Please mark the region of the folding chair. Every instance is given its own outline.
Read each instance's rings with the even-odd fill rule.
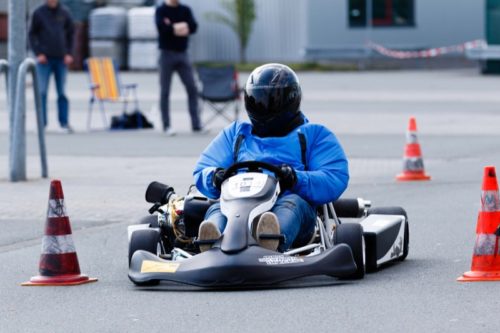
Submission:
[[[107,128],[108,125],[105,113],[104,102],[116,102],[123,103],[123,112],[127,114],[128,108],[128,104],[133,98],[135,110],[139,109],[137,94],[136,89],[138,84],[126,84],[122,85],[119,79],[118,70],[112,58],[107,57],[99,58],[94,57],[86,60],[85,66],[89,75],[91,96],[89,102],[88,116],[87,123],[87,128],[90,129],[94,102],[98,102],[104,124]]]
[[[240,89],[238,83],[238,74],[234,66],[230,65],[226,66],[215,67],[203,66],[199,65],[197,68],[198,77],[201,83],[201,88],[199,92],[199,95],[202,100],[201,106],[203,111],[205,103],[214,111],[214,114],[203,123],[203,128],[219,116],[221,116],[229,122],[231,122],[238,119],[239,107]],[[234,105],[234,118],[232,118],[225,113],[226,111],[231,105]]]

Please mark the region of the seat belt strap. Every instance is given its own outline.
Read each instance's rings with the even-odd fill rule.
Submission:
[[[306,157],[307,147],[306,138],[304,134],[300,132],[298,133],[301,149],[301,156],[302,162],[304,166],[304,170],[308,170],[307,160]]]
[[[239,134],[237,138],[234,146],[233,157],[233,163],[236,163],[238,158],[239,151],[242,143],[245,137],[243,134]]]

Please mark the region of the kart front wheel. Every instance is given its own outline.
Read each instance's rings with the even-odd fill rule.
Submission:
[[[363,229],[361,225],[356,223],[344,223],[338,225],[335,231],[334,236],[334,243],[335,245],[344,243],[350,246],[353,256],[355,262],[357,267],[356,271],[347,277],[347,279],[362,279],[365,274],[365,266]]]
[[[143,250],[151,253],[157,255],[161,253],[160,234],[158,230],[154,229],[145,229],[141,230],[137,230],[132,233],[131,239],[129,245],[129,254],[128,252],[129,266],[133,255],[137,250]]]

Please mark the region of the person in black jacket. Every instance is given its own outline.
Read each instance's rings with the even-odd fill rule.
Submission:
[[[186,89],[188,96],[188,103],[191,120],[191,127],[194,132],[201,131],[201,125],[198,112],[198,93],[193,74],[193,70],[188,58],[187,50],[188,44],[188,38],[190,34],[194,34],[197,30],[197,23],[189,7],[184,5],[180,4],[178,0],[165,0],[156,10],[155,17],[155,21],[159,35],[158,39],[160,51],[160,72],[161,100],[160,105],[164,131],[167,136],[176,134],[170,125],[169,102],[170,87],[173,72],[177,71]]]
[[[57,93],[58,119],[61,127],[68,133],[72,133],[73,131],[68,122],[69,102],[65,94],[65,84],[67,72],[67,66],[73,62],[72,54],[74,26],[72,18],[68,10],[60,4],[58,0],[46,0],[46,3],[37,8],[33,14],[29,31],[29,39],[31,47],[37,58],[37,64],[38,82],[41,95],[43,118],[45,126],[47,125],[47,97],[50,75],[54,73]]]

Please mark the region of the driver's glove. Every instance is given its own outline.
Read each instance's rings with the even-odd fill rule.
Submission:
[[[283,191],[288,190],[290,190],[296,185],[297,181],[297,176],[295,170],[290,166],[286,164],[282,164],[280,167],[282,173],[282,177],[280,180],[280,184],[281,188]]]
[[[213,185],[216,189],[220,191],[221,189],[222,182],[225,174],[225,169],[219,167],[214,170],[214,172],[212,180]]]

